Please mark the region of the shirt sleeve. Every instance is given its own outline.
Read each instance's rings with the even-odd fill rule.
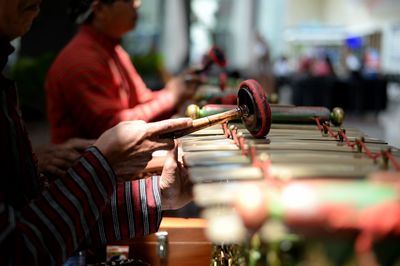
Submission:
[[[135,91],[131,92],[131,101],[133,99],[137,104],[132,108],[128,108],[120,112],[119,117],[119,121],[132,120],[143,120],[147,122],[156,121],[169,118],[176,112],[176,100],[171,92],[166,90],[153,91],[148,88],[134,66],[128,54],[120,47],[122,49],[117,49],[118,58],[120,59],[121,64],[127,72],[133,84]]]
[[[90,147],[76,164],[68,170],[66,175],[52,183],[49,188],[27,206],[18,211],[4,201],[0,194],[0,265],[59,265],[64,261],[84,242],[109,201],[116,185],[115,176],[105,159],[95,147]]]
[[[138,104],[133,108],[126,109],[119,112],[118,116],[117,121],[138,120],[143,120],[147,122],[157,121],[170,118],[175,112],[174,100],[174,96],[168,91],[164,90],[152,93],[153,95],[152,99],[146,102]]]
[[[161,201],[159,187],[159,177],[155,176],[144,179],[137,180],[129,182],[119,183],[98,222],[96,228],[93,229],[91,238],[94,244],[104,244],[121,240],[125,240],[150,234],[156,232],[158,229],[162,218]]]

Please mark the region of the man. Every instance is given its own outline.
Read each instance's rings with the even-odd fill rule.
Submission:
[[[78,33],[62,51],[49,70],[46,82],[46,90],[48,102],[48,114],[51,130],[51,139],[53,143],[61,143],[71,138],[96,138],[107,129],[121,121],[132,120],[156,121],[167,118],[174,114],[181,103],[193,94],[195,85],[186,86],[183,78],[174,78],[167,83],[165,89],[154,93],[148,89],[132,64],[128,55],[120,45],[120,40],[124,35],[135,27],[138,16],[139,0],[73,0],[71,5],[72,15],[77,22],[82,24]]]
[[[174,152],[169,153],[161,178],[155,177],[123,183],[127,175],[137,176],[151,157],[152,152],[158,149],[171,149],[174,145],[173,140],[159,139],[159,135],[170,131],[188,127],[192,123],[190,119],[174,119],[153,123],[146,123],[142,121],[125,122],[121,123],[102,134],[95,142],[63,176],[52,182],[45,188],[41,187],[42,179],[38,172],[17,104],[16,89],[14,83],[0,74],[0,168],[2,172],[0,179],[0,265],[59,265],[78,248],[85,244],[96,241],[105,242],[147,234],[155,231],[160,221],[161,210],[185,204],[189,200],[187,179],[179,173]],[[9,42],[27,31],[39,11],[40,0],[0,0],[0,69],[4,68],[8,56],[13,50]],[[130,192],[124,198],[116,197],[116,191],[123,189]],[[171,194],[178,197],[170,198]]]

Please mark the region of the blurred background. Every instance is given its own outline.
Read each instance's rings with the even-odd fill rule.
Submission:
[[[275,93],[279,96],[279,103],[333,107],[340,106],[346,111],[345,127],[358,127],[370,136],[387,140],[392,145],[400,147],[400,75],[400,1],[396,0],[167,0],[143,0],[140,10],[140,18],[137,28],[124,38],[123,45],[130,54],[137,69],[149,87],[155,90],[160,89],[169,77],[201,62],[203,56],[212,45],[217,45],[224,51],[228,60],[228,72],[236,78],[256,78],[270,94]],[[43,84],[47,70],[57,54],[78,29],[69,19],[67,13],[68,0],[43,0],[41,13],[27,35],[13,42],[17,50],[12,56],[7,69],[8,75],[14,78],[18,83],[23,114],[31,134],[34,145],[48,142],[45,102]]]

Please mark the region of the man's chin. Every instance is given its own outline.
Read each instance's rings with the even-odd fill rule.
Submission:
[[[19,37],[23,36],[24,34],[28,32],[30,28],[29,28],[25,30],[14,31],[6,36],[9,41],[11,41],[18,38]]]
[[[3,30],[4,29],[0,29],[0,37],[4,39],[5,40],[11,41],[23,35],[28,31],[29,31],[30,27],[23,27],[20,25],[18,26],[14,24],[15,25],[9,25]]]
[[[14,38],[16,38],[24,35],[31,29],[32,23],[26,25],[22,28],[21,29],[18,34],[19,35]]]

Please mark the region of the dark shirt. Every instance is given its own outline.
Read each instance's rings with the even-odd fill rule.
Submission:
[[[101,153],[94,147],[90,147],[74,165],[68,169],[67,174],[54,181],[45,190],[41,191],[37,166],[18,106],[18,99],[15,84],[0,74],[0,168],[2,172],[0,176],[0,265],[59,265],[81,246],[92,242],[103,243],[149,234],[157,230],[161,217],[161,203],[157,177],[117,184],[115,174]],[[2,70],[6,64],[8,55],[14,50],[7,41],[0,40],[0,64]]]
[[[25,204],[32,198],[38,195],[39,191],[39,182],[36,162],[34,158],[26,130],[24,126],[18,104],[17,92],[15,83],[0,74],[0,143],[1,150],[0,155],[0,169],[2,169],[2,176],[0,179],[0,189],[6,201],[18,208]],[[0,39],[0,66],[2,70],[6,65],[8,56],[14,51],[13,47],[6,41]]]

